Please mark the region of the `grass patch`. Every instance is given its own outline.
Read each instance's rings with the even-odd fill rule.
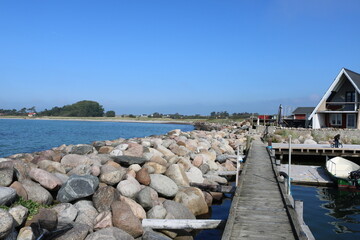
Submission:
[[[29,212],[28,215],[27,219],[31,220],[33,216],[34,216],[38,213],[41,208],[48,208],[52,206],[50,206],[41,204],[31,200],[25,200],[21,197],[19,197],[15,202],[8,207],[8,206],[1,205],[0,208],[7,210],[8,210],[13,207],[20,205],[27,208]]]

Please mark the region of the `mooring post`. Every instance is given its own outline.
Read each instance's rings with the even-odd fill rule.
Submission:
[[[240,168],[240,164],[242,161],[242,159],[240,155],[240,145],[238,145],[237,148],[237,159],[236,163],[237,161],[236,174],[236,188],[238,185],[238,181]]]
[[[291,147],[291,140],[292,136],[290,134],[289,137],[289,153],[288,157],[289,155],[288,170],[288,195],[291,195],[291,150],[292,152]]]

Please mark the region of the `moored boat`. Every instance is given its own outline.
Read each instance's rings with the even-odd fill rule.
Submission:
[[[339,188],[360,189],[360,167],[359,165],[344,158],[340,157],[333,157],[335,158],[328,159],[326,162],[326,169],[330,175],[332,177]]]

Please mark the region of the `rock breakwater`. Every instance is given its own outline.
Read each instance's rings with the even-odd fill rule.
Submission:
[[[220,171],[234,171],[234,164],[232,158],[238,145],[246,145],[246,132],[242,127],[232,126],[210,131],[197,130],[185,133],[177,129],[161,136],[103,141],[97,141],[92,144],[65,145],[41,152],[21,154],[17,154],[4,158],[0,158],[0,203],[3,207],[0,211],[2,218],[0,226],[0,239],[33,239],[42,231],[51,232],[55,230],[64,229],[58,237],[54,235],[51,239],[156,239],[192,239],[192,236],[183,236],[177,232],[164,230],[156,232],[150,229],[142,229],[141,220],[145,218],[170,219],[194,219],[198,216],[208,213],[212,200],[218,198],[219,193],[208,192],[189,186],[192,182],[196,183],[216,185],[227,183],[227,179],[218,175]],[[32,207],[21,206],[21,202],[35,203],[45,207],[29,216]]]

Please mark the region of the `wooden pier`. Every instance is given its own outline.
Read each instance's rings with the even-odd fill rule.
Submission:
[[[292,151],[292,155],[310,155],[331,156],[354,157],[360,157],[360,145],[355,145],[345,144],[340,148],[331,148],[329,144],[292,144],[291,147]],[[274,149],[276,154],[281,156],[289,154],[289,144],[283,143],[272,143],[272,149]]]
[[[278,181],[278,171],[275,165],[275,159],[269,156],[265,146],[259,139],[254,141],[239,179],[239,185],[236,190],[232,203],[227,223],[221,240],[246,239],[313,239],[312,234],[302,220],[302,215],[298,216],[295,210],[295,204],[291,196],[288,196],[285,192],[284,184]]]

